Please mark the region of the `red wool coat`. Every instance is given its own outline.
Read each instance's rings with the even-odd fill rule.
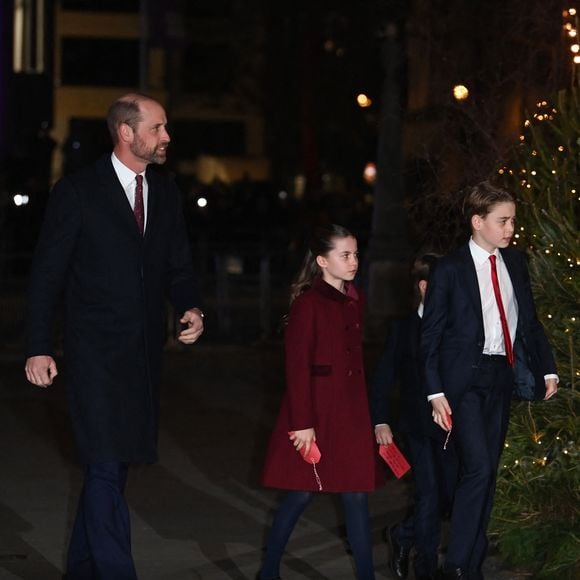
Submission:
[[[312,466],[305,462],[289,440],[288,432],[313,427],[322,458],[316,467],[325,492],[372,491],[383,482],[382,468],[379,464],[378,450],[369,413],[362,350],[362,325],[363,305],[355,286],[348,285],[346,295],[340,292],[319,278],[311,287],[292,303],[285,337],[287,389],[283,399],[279,416],[270,441],[261,482],[267,487],[313,491],[319,491]]]

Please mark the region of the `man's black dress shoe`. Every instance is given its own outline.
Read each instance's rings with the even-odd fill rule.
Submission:
[[[395,527],[389,528],[388,537],[391,552],[390,556],[389,565],[391,570],[396,577],[402,579],[406,579],[408,575],[409,565],[410,548],[403,547],[399,544],[394,536]]]

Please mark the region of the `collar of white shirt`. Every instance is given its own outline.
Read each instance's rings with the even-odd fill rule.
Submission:
[[[135,181],[136,173],[130,169],[119,160],[113,152],[111,155],[111,160],[116,174],[124,190]],[[144,176],[144,173],[140,174]]]
[[[490,254],[488,251],[482,248],[470,237],[469,246],[470,252],[476,266],[481,266],[487,261],[491,255],[495,255],[498,261],[503,261],[501,254],[497,248],[496,248],[494,252]]]

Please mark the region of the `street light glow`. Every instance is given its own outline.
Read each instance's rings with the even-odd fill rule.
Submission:
[[[367,108],[371,106],[373,101],[364,94],[362,93],[358,95],[357,96],[357,101],[358,105],[362,108]]]
[[[376,164],[372,162],[368,162],[364,167],[363,176],[364,181],[371,186],[375,181],[377,172],[376,168]]]
[[[29,204],[29,197],[28,195],[20,194],[15,194],[13,197],[13,201],[16,206],[18,207]]]
[[[207,205],[207,199],[203,197],[199,197],[201,198],[198,198],[197,203],[198,207],[203,208],[205,208]]]
[[[469,96],[469,91],[466,86],[462,85],[455,85],[453,88],[453,94],[455,99],[458,100],[464,100],[468,98]]]

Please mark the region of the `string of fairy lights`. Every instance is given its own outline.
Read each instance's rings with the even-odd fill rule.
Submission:
[[[522,190],[530,194],[545,188],[546,180],[560,181],[561,187],[555,187],[553,191],[561,191],[563,195],[570,195],[570,200],[580,201],[579,193],[573,183],[575,178],[568,179],[565,169],[565,163],[579,154],[576,146],[580,144],[580,139],[574,139],[567,143],[547,143],[551,148],[547,156],[542,144],[535,140],[539,132],[533,130],[537,125],[557,123],[558,109],[546,99],[536,103],[536,109],[531,118],[525,121],[524,130],[519,137],[520,145],[525,148],[527,158],[524,162],[525,167],[516,169],[505,166],[497,170],[500,175],[517,181]],[[556,433],[540,432],[532,416],[532,405],[527,405],[532,444],[537,450],[521,456],[520,446],[516,443],[505,442],[507,464],[503,464],[503,468],[511,472],[515,469],[529,467],[560,467],[570,459],[575,461],[580,453],[575,441]],[[580,256],[572,256],[561,248],[555,248],[553,243],[536,234],[527,231],[521,225],[514,237],[513,245],[526,244],[529,249],[553,256],[563,267],[561,271],[569,270],[569,275],[563,274],[563,282],[573,283],[573,279],[580,264]],[[580,57],[579,14],[575,6],[562,11],[563,23],[563,31],[572,59],[572,86],[576,86],[580,77]],[[572,334],[573,326],[577,324],[579,317],[567,315],[561,321],[551,314],[547,314],[548,323],[562,325],[564,334]],[[574,368],[571,378],[580,377],[580,369]],[[556,130],[551,132],[552,141],[558,135],[562,135],[561,131]],[[521,457],[509,459],[509,449]],[[566,250],[577,251],[577,243]],[[546,156],[550,162],[546,164]]]
[[[568,42],[570,51],[572,55],[572,62],[576,65],[580,65],[580,48],[578,32],[578,12],[575,7],[571,7],[562,11],[563,23],[563,29],[564,35]],[[577,66],[572,66],[572,82],[575,84],[577,73]]]

